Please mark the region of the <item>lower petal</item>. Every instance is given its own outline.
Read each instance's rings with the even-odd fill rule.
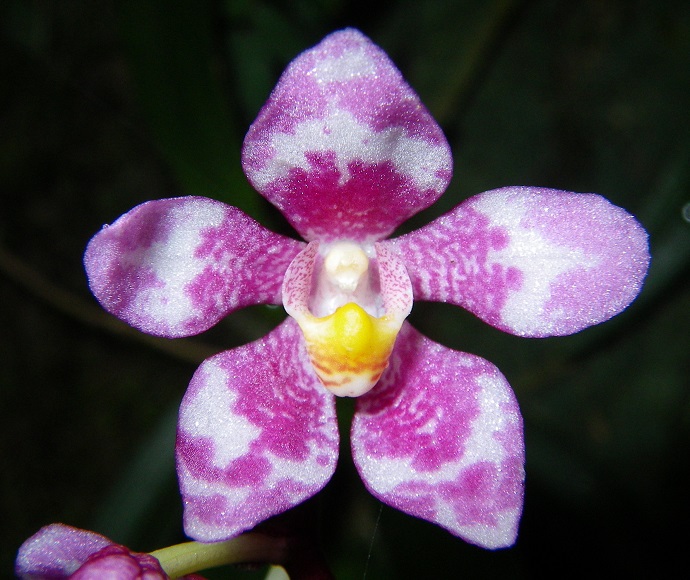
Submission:
[[[297,323],[289,319],[264,338],[239,348],[221,353],[205,361],[195,374],[181,405],[177,445],[177,465],[184,505],[184,526],[188,536],[201,541],[218,541],[232,537],[275,514],[281,513],[317,493],[333,475],[338,454],[338,436],[333,396],[322,388],[312,368]]]
[[[368,489],[383,502],[402,511],[438,524],[473,544],[492,549],[510,546],[514,543],[523,502],[524,452],[521,415],[510,386],[495,366],[482,358],[446,348],[426,338],[406,323],[400,333],[389,368],[373,391],[359,399],[352,429],[352,444],[354,461]]]

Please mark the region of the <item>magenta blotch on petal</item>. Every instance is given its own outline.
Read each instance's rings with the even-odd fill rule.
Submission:
[[[368,489],[383,502],[412,515],[437,523],[470,542],[486,548],[508,547],[514,543],[522,507],[524,472],[524,457],[521,414],[510,386],[494,365],[479,357],[451,350],[427,339],[406,323],[401,331],[388,369],[372,392],[359,399],[352,429],[352,447],[355,463]]]
[[[381,244],[375,244],[376,254],[379,266],[380,290],[385,314],[393,318],[398,318],[401,322],[410,314],[413,304],[413,295],[411,283],[404,263],[387,247]]]
[[[357,30],[349,29],[331,34],[315,47],[302,53],[287,68],[247,135],[243,152],[243,164],[246,174],[256,189],[280,209],[305,239],[327,241],[344,238],[357,241],[375,241],[388,235],[404,220],[432,204],[445,190],[452,172],[452,157],[443,133],[385,53]]]
[[[233,310],[253,304],[280,304],[282,276],[288,264],[305,244],[271,232],[237,209],[217,201],[198,197],[185,197],[147,202],[136,207],[109,226],[105,226],[89,243],[84,259],[91,290],[105,309],[144,332],[167,337],[189,336],[208,329]]]
[[[300,503],[320,490],[333,475],[338,451],[338,436],[333,397],[320,384],[311,366],[297,322],[288,319],[264,338],[239,348],[221,353],[205,361],[197,371],[182,402],[178,430],[177,456],[178,472],[185,509],[184,520],[187,534],[201,541],[217,541],[232,537],[265,519]]]
[[[516,335],[538,337],[570,334],[606,320],[624,310],[640,291],[649,263],[647,234],[633,216],[598,195],[525,187],[509,187],[476,195],[428,225],[407,235],[382,243],[394,247],[404,259],[412,280],[416,299],[455,303],[466,308],[493,326]]]

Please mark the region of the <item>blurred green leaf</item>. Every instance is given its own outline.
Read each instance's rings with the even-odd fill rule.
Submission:
[[[231,104],[226,90],[228,79],[223,77],[223,70],[215,49],[215,32],[212,25],[213,2],[185,0],[178,2],[126,0],[117,4],[119,28],[126,47],[131,75],[136,83],[143,110],[159,146],[178,179],[184,194],[209,196],[228,202],[254,215],[258,215],[259,200],[244,178],[240,163],[240,148],[243,134],[230,111]]]
[[[250,124],[258,113],[259,108],[268,97],[275,84],[278,77],[290,59],[308,47],[309,41],[295,24],[296,17],[293,11],[262,0],[249,0],[242,2],[230,0],[223,3],[228,15],[230,25],[225,37],[228,56],[237,79],[235,90],[239,98],[246,126]]]
[[[174,449],[178,410],[177,402],[162,414],[153,430],[134,453],[128,466],[116,481],[110,492],[101,503],[99,510],[93,520],[92,528],[126,545],[138,545],[142,540],[142,532],[154,512],[157,503],[168,485],[175,480],[174,471]]]

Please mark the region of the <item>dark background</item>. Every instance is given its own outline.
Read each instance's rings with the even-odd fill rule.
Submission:
[[[567,574],[643,576],[687,561],[690,475],[690,6],[687,1],[586,0],[574,2],[547,0],[394,0],[384,3],[337,0],[223,1],[3,0],[0,9],[0,574],[10,576],[17,546],[42,525],[57,521],[96,530],[141,551],[184,540],[172,457],[176,408],[197,363],[206,355],[259,337],[282,319],[281,309],[254,308],[232,315],[212,332],[186,341],[151,340],[127,329],[102,312],[88,292],[80,260],[86,243],[99,228],[143,200],[187,194],[206,195],[241,207],[271,228],[286,231],[281,217],[251,191],[240,170],[239,153],[243,135],[288,61],[335,29],[356,25],[387,51],[447,133],[455,156],[455,176],[445,197],[408,226],[426,222],[475,193],[507,185],[536,185],[601,194],[635,214],[650,233],[653,263],[640,299],[616,319],[568,338],[529,340],[502,334],[455,307],[417,304],[410,320],[425,333],[448,346],[485,356],[502,370],[517,393],[526,422],[527,492],[520,536],[514,549],[491,553],[468,545],[435,526],[384,507],[366,493],[344,451],[335,480],[308,506],[319,542],[337,578],[501,577],[534,578]],[[263,574],[225,568],[214,577],[253,578]],[[347,402],[338,405],[344,418],[352,408]]]

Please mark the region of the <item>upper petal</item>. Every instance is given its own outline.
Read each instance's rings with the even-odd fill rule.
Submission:
[[[569,334],[606,320],[625,309],[639,293],[649,264],[648,235],[632,215],[597,195],[524,187],[507,187],[474,196],[423,228],[399,238],[383,242],[397,250],[404,260],[412,281],[416,299],[455,303],[464,307],[495,327],[522,336],[540,337]]]
[[[373,495],[395,508],[438,524],[470,542],[486,548],[506,547],[514,543],[522,508],[524,471],[524,449],[521,417],[516,400],[506,380],[492,364],[479,357],[451,350],[429,340],[406,323],[400,333],[389,368],[371,392],[358,400],[352,427],[353,458],[365,483]]]
[[[287,266],[304,244],[271,232],[237,209],[214,200],[198,197],[184,197],[147,202],[134,208],[94,236],[87,247],[84,260],[91,290],[105,309],[144,332],[171,338],[196,334],[209,328],[231,311],[248,305],[266,303],[279,304],[281,300],[281,284]]]
[[[323,487],[333,474],[338,452],[338,435],[333,397],[320,384],[313,371],[297,324],[290,318],[265,337],[242,347],[221,353],[205,361],[197,371],[181,404],[177,446],[178,475],[184,503],[184,526],[188,536],[201,541],[216,541],[230,538],[271,516],[286,510],[313,495]]]
[[[373,241],[387,236],[404,220],[433,203],[444,191],[451,176],[452,162],[449,148],[441,130],[385,53],[357,30],[348,29],[328,35],[320,44],[298,56],[286,70],[246,136],[243,153],[243,167],[254,187],[279,208],[305,239],[329,240],[343,238],[359,241]]]

